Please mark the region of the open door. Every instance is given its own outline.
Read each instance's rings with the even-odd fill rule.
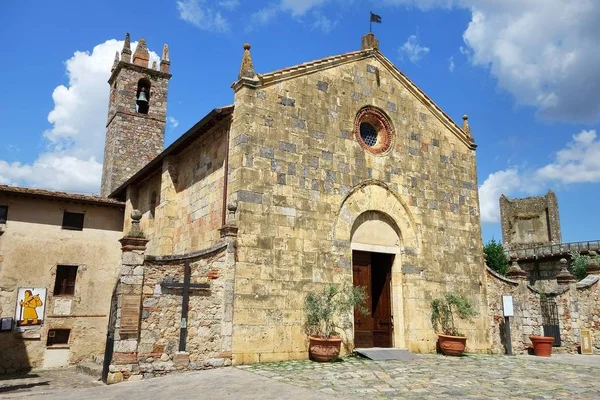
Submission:
[[[354,315],[354,339],[356,348],[385,347],[392,347],[393,324],[391,312],[391,268],[394,256],[390,254],[375,253],[359,251],[353,251],[353,285],[362,286],[366,288],[367,298],[365,306],[368,311],[367,315],[362,314],[355,310]]]

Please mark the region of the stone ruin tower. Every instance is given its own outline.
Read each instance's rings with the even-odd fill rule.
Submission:
[[[557,197],[553,191],[549,190],[546,195],[542,196],[514,199],[508,199],[504,194],[499,199],[500,207],[502,231],[504,246],[508,251],[523,249],[552,244],[561,244],[561,233]]]
[[[167,44],[164,45],[159,69],[155,62],[149,68],[149,54],[144,38],[140,39],[132,59],[132,52],[130,46],[130,35],[127,33],[121,54],[116,53],[111,75],[109,80],[110,94],[101,188],[101,196],[108,196],[129,178],[163,151],[166,119],[167,95],[169,79],[171,78],[169,57]]]

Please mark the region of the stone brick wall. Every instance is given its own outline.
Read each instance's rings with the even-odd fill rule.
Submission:
[[[230,123],[226,121],[202,135],[194,141],[181,153],[167,157],[163,162],[162,171],[153,174],[138,184],[130,188],[128,192],[127,211],[138,208],[143,214],[140,227],[148,240],[147,255],[164,255],[188,253],[211,247],[220,240],[218,229],[222,226],[224,162],[227,145],[227,132]],[[157,195],[154,214],[151,209],[153,194]]]
[[[306,292],[328,282],[352,283],[351,230],[353,221],[364,212],[374,210],[391,216],[402,234],[402,250],[392,271],[396,346],[424,352],[434,351],[436,339],[430,320],[430,300],[450,290],[469,294],[482,316],[463,329],[469,335],[469,351],[489,351],[485,277],[481,238],[474,150],[458,137],[407,81],[392,73],[380,59],[366,58],[268,84],[237,87],[231,132],[230,199],[239,201],[239,238],[235,285],[233,350],[236,363],[306,357],[306,337],[302,329],[302,301]],[[364,150],[356,140],[353,129],[356,114],[365,106],[376,106],[388,116],[394,128],[392,150],[384,155],[374,155]]]
[[[531,345],[529,335],[543,335],[540,296],[555,298],[558,308],[562,346],[553,348],[555,352],[578,353],[580,329],[591,329],[595,351],[600,350],[600,287],[598,283],[600,276],[596,275],[590,275],[583,280],[577,283],[559,285],[555,283],[553,287],[549,288],[542,292],[527,284],[527,280],[514,280],[505,278],[488,269],[488,275],[487,279],[490,328],[492,343],[492,352],[498,354],[504,354],[505,350],[504,344],[503,329],[504,318],[502,308],[502,295],[513,295],[514,315],[511,319],[512,345],[514,354],[526,354],[528,349]]]
[[[557,199],[555,193],[551,190],[544,196],[531,197],[509,200],[506,196],[502,195],[500,199],[500,207],[502,227],[502,233],[504,245],[507,249],[516,249],[532,247],[547,244],[557,244],[562,242]]]
[[[210,283],[210,290],[197,289],[190,292],[188,323],[187,351],[189,355],[191,369],[229,365],[231,361],[231,335],[233,284],[233,271],[227,263],[224,249],[191,263],[192,283]],[[142,300],[141,331],[138,357],[148,363],[149,358],[159,359],[163,353],[171,356],[177,352],[179,343],[179,323],[181,319],[182,289],[161,289],[160,282],[166,279],[172,279],[183,282],[183,264],[169,265],[154,265],[148,262],[145,266],[144,285]]]
[[[126,380],[135,380],[164,374],[174,371],[202,369],[231,365],[233,276],[235,261],[235,237],[226,237],[216,245],[199,252],[175,256],[145,256],[143,249],[146,239],[124,238],[121,276],[119,282],[119,297],[116,315],[115,341],[108,383],[116,383]],[[210,284],[208,289],[190,289],[187,322],[187,336],[185,352],[179,351],[182,304],[182,289],[164,287],[161,283],[167,281],[184,282],[184,260],[190,261],[192,284],[205,283]],[[140,295],[139,330],[134,334],[122,332],[123,296]],[[127,246],[137,240],[143,245],[136,247]]]
[[[107,196],[150,161],[163,151],[164,143],[164,131],[166,120],[166,114],[168,83],[171,75],[163,72],[121,61],[113,72],[109,81],[110,87],[110,95],[103,167],[101,194]],[[138,83],[141,79],[147,79],[151,85],[149,96],[149,114],[136,113],[136,106]]]

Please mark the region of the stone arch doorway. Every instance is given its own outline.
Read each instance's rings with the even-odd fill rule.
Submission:
[[[381,340],[387,347],[406,348],[406,334],[403,277],[402,271],[403,265],[411,266],[417,263],[420,250],[420,236],[414,219],[408,207],[398,195],[382,181],[372,180],[353,188],[343,200],[333,228],[334,252],[339,265],[347,265],[351,271],[349,278],[354,282],[355,264],[364,271],[368,269],[376,272],[376,292],[386,291],[386,279],[389,283],[389,320],[391,332],[376,340],[375,335],[382,332],[367,333],[373,336],[371,348]],[[371,343],[365,343],[355,333],[354,347]],[[371,296],[373,288],[372,276],[364,279],[371,279]],[[382,325],[389,322],[381,318]],[[355,328],[358,317],[355,315]]]
[[[388,347],[394,347],[394,322],[392,310],[392,292],[391,288],[392,276],[392,268],[396,257],[400,252],[400,237],[398,229],[392,219],[384,213],[377,211],[367,211],[359,216],[353,224],[351,240],[352,258],[353,286],[364,286],[368,297],[365,306],[367,310],[366,315],[355,310],[354,319],[354,343],[356,348]]]

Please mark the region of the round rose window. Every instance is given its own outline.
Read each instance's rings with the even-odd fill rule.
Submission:
[[[386,152],[391,148],[393,127],[385,114],[379,110],[375,108],[368,107],[361,110],[357,115],[355,121],[355,136],[360,145],[366,150],[374,154],[382,154]]]

